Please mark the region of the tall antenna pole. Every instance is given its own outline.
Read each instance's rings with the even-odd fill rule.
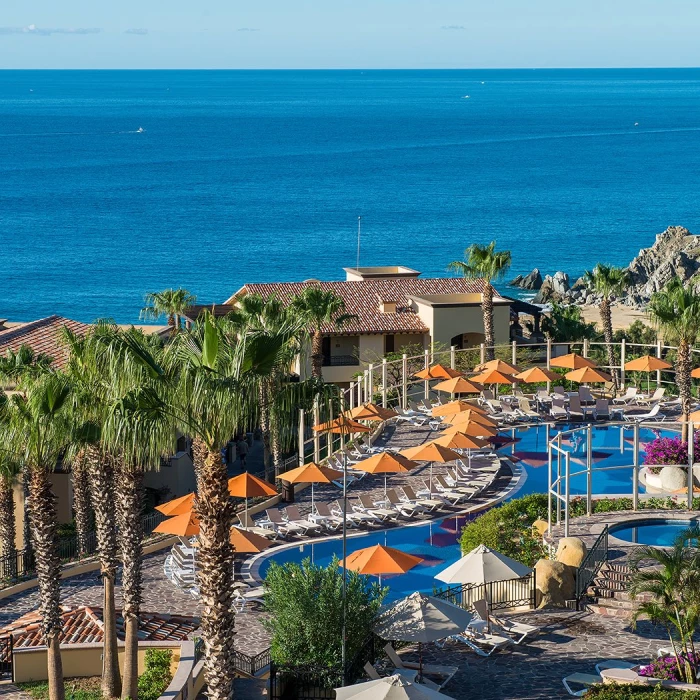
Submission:
[[[356,269],[359,269],[360,263],[360,253],[361,231],[361,216],[358,216],[358,222],[357,245],[357,252]]]

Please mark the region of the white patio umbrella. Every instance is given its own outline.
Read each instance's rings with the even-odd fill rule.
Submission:
[[[348,700],[352,698],[356,700],[452,700],[450,697],[422,685],[408,681],[399,675],[394,675],[380,679],[335,689],[337,700]]]
[[[451,635],[463,633],[473,617],[472,613],[444,600],[416,592],[383,609],[380,613],[378,621],[373,630],[383,639],[395,641],[417,642],[419,646],[419,657],[420,663],[419,680],[422,676],[422,644],[439,640]]]
[[[436,579],[449,584],[482,584],[524,577],[531,573],[532,569],[484,545],[480,545],[460,559],[437,574]]]

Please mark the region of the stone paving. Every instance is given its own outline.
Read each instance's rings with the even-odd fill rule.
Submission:
[[[512,617],[543,628],[540,634],[529,643],[510,647],[510,651],[498,651],[485,659],[457,642],[450,642],[441,650],[430,644],[424,647],[423,662],[459,667],[458,671],[442,692],[458,700],[542,700],[568,697],[562,683],[564,677],[575,672],[595,674],[595,664],[606,659],[620,659],[636,663],[647,663],[667,641],[663,630],[641,620],[636,631],[632,631],[626,622],[585,612],[544,610],[520,614]],[[408,660],[418,661],[417,651],[412,648],[401,650],[401,655]]]

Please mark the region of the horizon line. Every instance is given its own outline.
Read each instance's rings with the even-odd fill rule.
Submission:
[[[700,65],[679,66],[587,66],[521,67],[433,67],[429,68],[423,67],[319,67],[315,68],[303,67],[248,67],[244,68],[226,67],[187,68],[179,67],[128,67],[82,68],[50,67],[16,68],[0,67],[0,72],[43,71],[74,71],[97,72],[120,71],[247,71],[255,72],[276,71],[282,72],[303,71],[313,72],[328,71],[478,71],[513,71],[517,70],[526,71],[553,71],[570,70],[593,71],[622,70],[695,70],[700,69]]]

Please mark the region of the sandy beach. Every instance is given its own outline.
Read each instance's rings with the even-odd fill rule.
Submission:
[[[646,312],[630,308],[626,306],[612,306],[612,324],[614,330],[627,328],[636,320],[640,320],[651,327],[651,323]],[[600,314],[597,306],[581,306],[582,313],[586,321],[600,323]]]

